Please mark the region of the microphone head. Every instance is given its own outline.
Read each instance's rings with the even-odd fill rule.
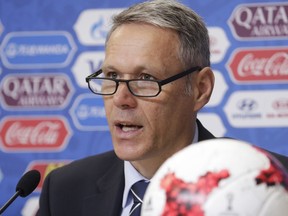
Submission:
[[[39,171],[35,170],[30,170],[22,176],[22,177],[19,181],[16,187],[16,192],[18,192],[21,197],[25,197],[29,195],[29,194],[33,192],[38,185],[40,181],[40,175]]]

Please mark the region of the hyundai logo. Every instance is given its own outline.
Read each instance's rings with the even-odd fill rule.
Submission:
[[[242,111],[249,112],[254,110],[257,109],[258,105],[256,101],[252,99],[246,98],[248,99],[244,99],[238,102],[237,105],[238,109]]]

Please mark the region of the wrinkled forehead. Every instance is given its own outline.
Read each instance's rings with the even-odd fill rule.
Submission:
[[[150,64],[158,62],[164,66],[171,67],[170,63],[176,64],[179,60],[179,40],[178,36],[176,32],[169,29],[165,29],[150,25],[146,24],[126,24],[120,26],[112,33],[108,42],[107,41],[106,49],[105,62],[117,61],[122,61],[128,64],[132,61],[135,63],[137,61],[142,64],[146,62],[150,62]]]

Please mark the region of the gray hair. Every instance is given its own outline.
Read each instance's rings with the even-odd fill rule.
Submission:
[[[129,23],[144,23],[153,25],[162,28],[167,28],[176,31],[179,37],[180,47],[178,52],[179,58],[183,65],[187,69],[193,66],[198,66],[203,67],[210,66],[210,61],[209,38],[207,29],[201,17],[191,9],[180,3],[174,0],[153,0],[137,4],[134,5],[115,16],[112,21],[112,27],[109,32],[106,40],[106,44],[114,30],[121,25]]]

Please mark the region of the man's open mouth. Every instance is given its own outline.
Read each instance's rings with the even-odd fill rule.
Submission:
[[[140,129],[144,126],[135,125],[124,123],[118,123],[117,125],[116,123],[116,127],[120,128],[122,131],[126,132],[135,131]]]

